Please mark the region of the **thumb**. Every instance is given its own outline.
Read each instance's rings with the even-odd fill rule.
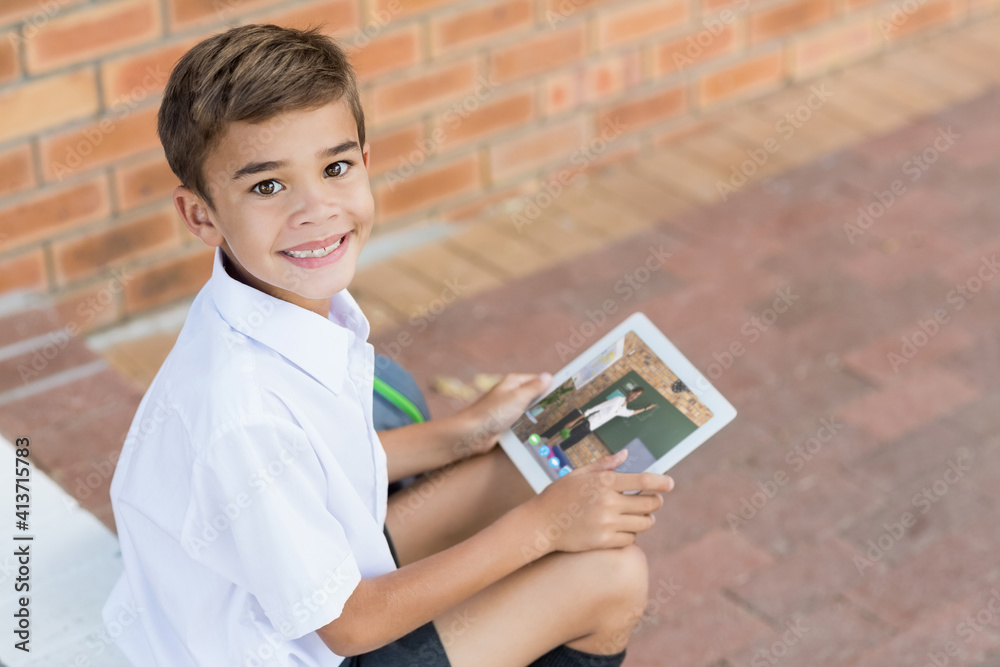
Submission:
[[[541,394],[551,383],[552,377],[550,373],[545,372],[543,373],[525,378],[517,388],[518,394],[523,394],[526,399],[531,399]]]

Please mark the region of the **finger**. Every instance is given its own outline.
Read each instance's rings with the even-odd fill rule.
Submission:
[[[647,490],[661,492],[668,492],[672,490],[674,486],[674,480],[669,476],[655,473],[645,472],[643,473],[615,473],[615,479],[611,487],[618,491]]]
[[[627,531],[622,531],[616,533],[608,542],[606,545],[607,548],[619,548],[631,545],[635,543],[636,539],[635,533]]]
[[[623,514],[648,515],[656,511],[661,508],[664,502],[662,494],[657,493],[644,492],[636,495],[620,495],[620,510]]]
[[[637,533],[646,531],[652,528],[655,523],[655,515],[648,515],[623,514],[621,515],[616,527],[618,531],[632,533]]]

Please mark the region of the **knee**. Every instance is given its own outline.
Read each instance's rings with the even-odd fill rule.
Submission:
[[[641,607],[645,605],[648,594],[649,582],[649,568],[647,558],[643,549],[634,543],[622,548],[609,550],[615,562],[612,571],[613,584],[627,602],[638,604]]]
[[[620,609],[624,606],[641,608],[645,606],[648,594],[649,582],[649,569],[646,555],[638,545],[633,544],[620,548],[604,549],[586,552],[591,557],[586,578],[592,584],[599,582],[599,604],[603,607],[610,605]]]
[[[623,548],[605,550],[606,563],[601,575],[604,579],[604,596],[599,608],[599,631],[610,643],[603,652],[612,653],[619,651],[627,642],[630,635],[639,622],[648,604],[649,578],[649,570],[646,555],[639,546],[633,544]]]

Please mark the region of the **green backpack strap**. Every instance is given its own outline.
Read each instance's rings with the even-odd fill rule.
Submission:
[[[425,420],[418,407],[411,400],[379,377],[374,377],[374,391],[380,395],[410,417],[414,423],[423,423]]]

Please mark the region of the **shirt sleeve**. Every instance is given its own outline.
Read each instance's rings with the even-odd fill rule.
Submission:
[[[191,557],[234,582],[254,596],[276,631],[288,639],[299,638],[337,618],[362,577],[342,525],[328,509],[326,475],[304,431],[293,423],[274,418],[260,417],[227,426],[215,433],[201,455],[194,459],[190,497],[182,527],[181,544]]]

